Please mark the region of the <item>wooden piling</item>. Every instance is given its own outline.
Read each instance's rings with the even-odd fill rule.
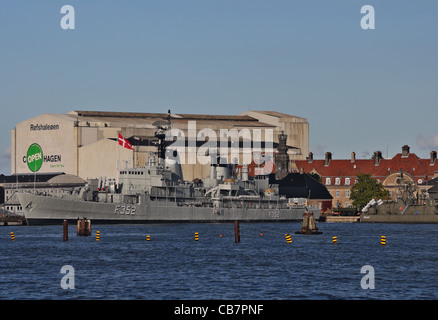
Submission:
[[[296,231],[295,234],[322,234],[322,232],[318,231],[313,214],[313,212],[306,211],[303,215],[303,218],[302,227],[300,231]]]
[[[235,239],[235,243],[239,243],[240,241],[240,225],[238,220],[235,220],[234,223]]]
[[[79,219],[77,222],[77,235],[80,236],[90,236],[91,234],[91,221],[86,219]]]
[[[63,241],[67,241],[68,239],[68,224],[67,220],[64,220],[63,223]]]

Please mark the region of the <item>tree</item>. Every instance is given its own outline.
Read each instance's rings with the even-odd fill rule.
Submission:
[[[372,199],[389,199],[390,195],[388,190],[384,189],[383,185],[376,180],[377,179],[372,178],[370,174],[359,174],[356,178],[356,184],[351,188],[350,199],[353,200],[353,205],[361,209]]]

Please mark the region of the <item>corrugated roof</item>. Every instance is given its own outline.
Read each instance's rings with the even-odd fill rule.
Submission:
[[[168,115],[167,113],[147,113],[127,112],[93,111],[73,111],[77,116],[86,117],[106,117],[129,118],[158,118],[167,119]],[[249,116],[231,115],[213,115],[191,114],[171,114],[172,120],[180,119],[189,120],[203,120],[226,121],[251,121],[258,122],[258,119]]]
[[[229,115],[209,115],[189,114],[177,114],[180,116],[184,119],[189,120],[205,120],[226,121],[253,121],[258,122],[258,120],[254,118],[249,116]]]
[[[46,182],[55,177],[61,175],[65,175],[65,173],[31,173],[27,174],[22,174],[12,175],[6,176],[2,174],[0,176],[0,183],[15,183],[18,181],[19,183],[32,182]]]
[[[108,117],[129,118],[167,118],[167,114],[165,113],[145,113],[125,112],[121,112],[99,111],[80,111],[74,110],[76,111],[72,111],[78,116],[87,117]]]
[[[288,114],[283,113],[275,111],[263,111],[251,110],[251,111],[267,115],[279,118],[291,118],[306,119],[304,118],[295,116]]]

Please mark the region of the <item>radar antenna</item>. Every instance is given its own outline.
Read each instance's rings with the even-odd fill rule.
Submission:
[[[168,145],[174,141],[166,141],[166,135],[167,131],[171,130],[171,113],[170,108],[168,111],[167,120],[159,120],[153,123],[153,126],[157,127],[157,131],[155,132],[155,136],[158,140],[157,144],[158,154],[158,158],[163,160],[165,159],[166,149]]]

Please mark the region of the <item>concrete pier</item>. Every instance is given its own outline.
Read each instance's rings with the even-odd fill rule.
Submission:
[[[358,216],[327,216],[326,218],[326,222],[329,223],[353,223],[360,222],[360,217]]]
[[[26,223],[26,221],[24,217],[20,216],[9,217],[1,216],[0,219],[0,226],[12,226],[25,225]]]

